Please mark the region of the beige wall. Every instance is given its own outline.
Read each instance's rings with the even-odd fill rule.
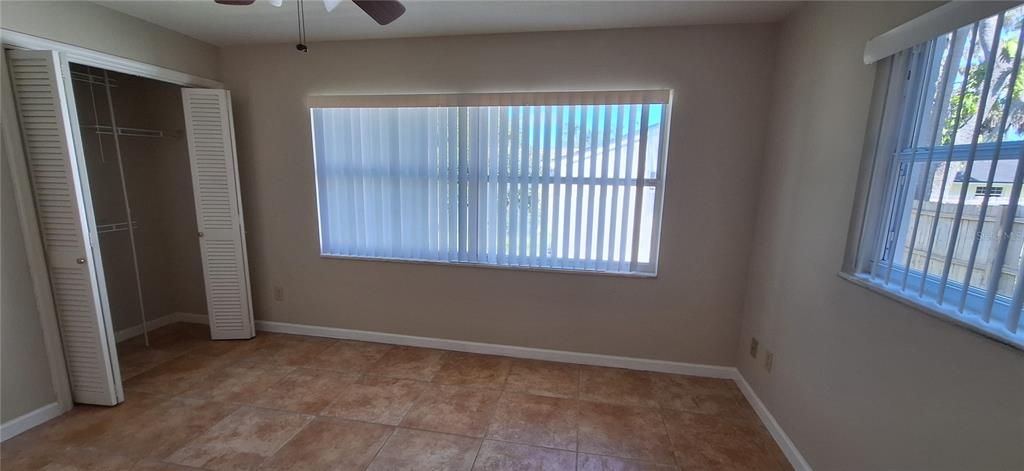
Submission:
[[[218,51],[216,47],[125,14],[84,1],[15,1],[5,0],[0,3],[0,27],[119,56],[137,61],[216,80],[219,76]]]
[[[874,68],[862,64],[864,41],[929,8],[927,4],[810,4],[785,23],[782,33],[757,230],[754,240],[750,289],[737,358],[742,372],[815,470],[995,470],[1024,469],[1020,447],[1024,440],[1024,354],[853,285],[836,276],[842,260],[872,89]],[[769,374],[745,353],[751,333],[775,354],[773,371]]]
[[[0,159],[0,235],[0,317],[0,422],[6,422],[55,401],[55,397],[35,298],[18,209],[5,148]]]
[[[256,315],[257,319],[564,350],[721,365],[733,364],[756,192],[776,39],[774,25],[746,25],[452,37],[311,44],[309,54],[298,54],[291,45],[225,48],[222,77],[233,94]],[[673,111],[659,278],[648,279],[319,258],[309,115],[303,100],[308,94],[523,91],[635,88],[671,88],[677,92]],[[284,288],[284,302],[272,301],[272,286]]]

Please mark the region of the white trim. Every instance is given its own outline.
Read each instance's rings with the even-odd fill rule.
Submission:
[[[785,455],[795,471],[812,471],[811,467],[785,432],[739,371],[734,368],[735,374],[732,378],[736,383],[775,441]]]
[[[951,1],[896,27],[891,30],[876,37],[867,42],[864,53],[864,64],[870,64],[904,50],[964,26],[997,14],[1019,5],[1021,1],[986,2],[974,1]]]
[[[33,287],[53,389],[57,400],[64,412],[73,408],[72,392],[66,365],[54,301],[41,234],[35,209],[26,157],[24,153],[20,128],[13,102],[13,94],[7,74],[6,54],[0,53],[0,76],[5,84],[2,88],[2,103],[3,123],[2,136],[12,181]]]
[[[446,339],[367,331],[257,320],[256,324],[257,330],[270,332],[364,341],[464,352],[498,355],[516,358],[535,359],[596,366],[600,366],[669,373],[728,379],[734,378],[735,368],[731,367],[677,362],[564,351]]]
[[[3,28],[0,32],[0,42],[7,46],[23,49],[44,50],[50,50],[57,51],[65,55],[70,62],[103,68],[109,70],[162,81],[189,87],[212,88],[223,88],[223,83],[218,81],[177,71],[170,69],[78,46]]]
[[[15,418],[0,424],[0,442],[5,441],[18,435],[28,430],[55,418],[65,413],[66,411],[59,402],[52,402],[41,407]]]
[[[150,332],[164,326],[178,322],[186,322],[179,317],[179,313],[172,313],[153,319],[147,319],[145,331]],[[115,332],[114,337],[117,343],[137,336],[142,335],[144,328],[142,324],[119,330]]]

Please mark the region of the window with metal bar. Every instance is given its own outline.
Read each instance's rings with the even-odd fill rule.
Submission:
[[[1024,76],[1021,72],[1024,7],[1017,7],[948,33],[894,56],[890,87],[899,87],[898,103],[885,107],[896,119],[885,120],[880,134],[892,136],[887,174],[877,189],[884,192],[883,209],[876,212],[868,263],[860,266],[860,276],[874,284],[986,334],[1020,347],[1024,346],[1021,310],[1024,299],[1024,265],[1022,261],[1024,222],[1021,188],[1024,175]]]
[[[656,273],[660,216],[664,187],[664,160],[670,92],[663,91],[510,94],[310,97],[320,230],[320,251],[325,256],[421,261],[649,275]]]

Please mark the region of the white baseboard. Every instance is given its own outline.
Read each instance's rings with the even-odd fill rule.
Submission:
[[[346,329],[257,320],[256,325],[257,330],[272,332],[364,341],[466,352],[498,355],[510,357],[554,361],[587,365],[611,367],[709,377],[732,379],[735,374],[735,368],[731,367],[707,365],[573,352],[445,339]]]
[[[256,320],[256,328],[260,331],[373,342],[447,350],[570,363],[717,378],[734,380],[789,461],[796,471],[812,471],[811,467],[736,367],[697,364],[544,349],[397,334],[268,321]],[[208,316],[176,312],[177,321],[208,324]]]
[[[59,416],[65,412],[58,402],[53,402],[3,423],[0,426],[0,441],[5,441],[41,424]]]
[[[164,326],[180,321],[179,317],[180,313],[172,313],[153,319],[147,319],[146,328],[147,331],[152,331]],[[116,342],[120,342],[143,334],[143,326],[141,324],[120,330],[114,333]]]
[[[763,423],[770,433],[793,467],[797,471],[811,471],[812,469],[808,463],[788,436],[749,384],[742,375],[738,369],[734,369],[735,373],[734,380]]]

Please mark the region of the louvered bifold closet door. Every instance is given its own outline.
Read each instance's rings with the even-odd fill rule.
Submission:
[[[66,361],[75,402],[102,405],[115,405],[121,395],[108,339],[111,332],[105,321],[95,267],[98,262],[93,256],[88,229],[83,184],[86,175],[80,172],[71,130],[68,96],[63,87],[62,73],[57,53],[50,51],[12,51],[7,54],[10,74],[34,196]]]
[[[246,339],[254,336],[254,330],[244,236],[244,228],[238,185],[237,163],[229,92],[225,90],[207,89],[182,89],[197,219],[203,262],[211,336],[215,339]]]

